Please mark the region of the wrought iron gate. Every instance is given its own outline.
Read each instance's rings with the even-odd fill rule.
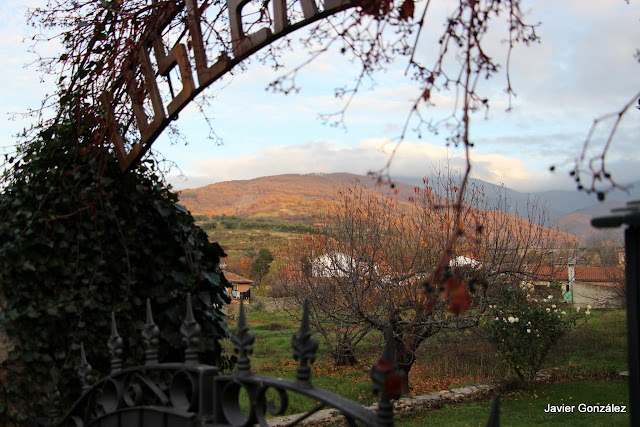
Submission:
[[[236,374],[220,376],[217,367],[198,363],[198,351],[200,328],[193,315],[190,296],[187,296],[185,319],[180,328],[184,350],[184,363],[158,363],[159,329],[154,322],[149,301],[147,301],[146,323],[142,331],[145,360],[143,365],[126,368],[122,364],[123,342],[117,331],[115,316],[112,314],[112,332],[107,344],[110,352],[111,371],[109,376],[91,384],[91,368],[81,346],[81,365],[78,371],[82,386],[82,395],[65,415],[61,417],[56,403],[59,399],[59,393],[56,389],[49,394],[53,409],[47,420],[40,420],[40,425],[57,426],[142,426],[167,427],[226,425],[232,426],[267,425],[267,416],[283,415],[288,407],[288,394],[293,393],[306,396],[316,403],[315,407],[298,417],[289,425],[296,425],[323,408],[329,407],[337,409],[349,425],[363,424],[367,426],[393,426],[393,405],[385,387],[385,382],[390,376],[399,374],[394,355],[391,323],[385,333],[385,345],[380,361],[371,367],[373,391],[380,394],[377,411],[372,411],[355,402],[331,392],[313,386],[310,366],[315,360],[319,342],[312,337],[307,306],[305,303],[300,330],[292,337],[293,356],[299,363],[294,380],[258,375],[252,372],[250,362],[255,336],[248,328],[243,304],[241,304],[237,329],[231,337],[238,360]],[[492,415],[493,425],[497,425],[497,405],[493,404],[496,412]]]

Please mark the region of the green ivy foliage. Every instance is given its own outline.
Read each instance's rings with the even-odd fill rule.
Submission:
[[[110,334],[110,314],[115,311],[119,332],[125,341],[125,363],[141,363],[143,352],[140,334],[145,318],[146,298],[151,300],[155,321],[161,329],[160,361],[179,361],[183,359],[179,327],[184,317],[186,294],[192,294],[196,318],[202,326],[201,361],[225,369],[231,366],[234,358],[223,355],[219,341],[228,334],[222,307],[230,301],[224,289],[227,284],[218,264],[224,253],[217,244],[209,242],[206,235],[165,184],[153,161],[146,161],[134,172],[122,173],[114,157],[96,135],[99,128],[94,119],[58,121],[41,131],[37,138],[23,145],[18,158],[7,158],[10,167],[3,177],[3,188],[0,200],[0,323],[15,346],[2,366],[0,393],[0,424],[22,424],[28,416],[46,416],[48,410],[44,392],[54,377],[63,396],[63,410],[79,395],[80,388],[75,372],[79,364],[81,342],[96,376],[108,374],[109,358],[106,342]]]

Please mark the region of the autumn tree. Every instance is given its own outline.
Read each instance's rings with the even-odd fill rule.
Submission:
[[[369,330],[383,331],[390,319],[394,320],[394,337],[399,365],[408,373],[415,360],[415,351],[430,337],[443,331],[471,328],[477,325],[480,317],[490,303],[492,290],[496,283],[509,282],[516,286],[534,261],[542,261],[540,248],[550,247],[560,235],[544,226],[546,217],[543,209],[533,202],[526,207],[529,221],[505,213],[508,201],[500,196],[492,206],[487,203],[483,188],[473,185],[461,210],[462,230],[449,256],[442,263],[442,255],[456,230],[455,219],[457,211],[454,200],[459,190],[460,177],[447,170],[442,170],[431,180],[424,179],[424,187],[415,187],[415,194],[406,201],[398,200],[394,194],[382,195],[369,190],[359,182],[339,188],[324,233],[305,237],[306,241],[293,248],[290,259],[298,274],[282,278],[290,295],[298,300],[309,299],[314,318],[314,327],[320,331],[328,345],[349,353]],[[311,272],[300,263],[295,263],[302,259],[311,259]]]
[[[240,259],[232,260],[225,263],[225,269],[233,272],[245,277],[253,277],[254,274],[252,264],[252,258],[247,255],[243,255]]]
[[[333,261],[333,255],[324,255],[332,244],[328,243],[332,239],[325,234],[317,233],[310,235],[302,235],[279,253],[279,258],[288,261],[280,270],[275,280],[275,295],[291,298],[297,303],[293,307],[282,306],[293,317],[300,317],[300,308],[306,299],[309,303],[309,313],[313,327],[322,337],[335,366],[352,366],[357,363],[356,346],[372,329],[371,325],[350,316],[352,309],[341,296],[341,290],[325,276],[332,274],[331,268],[322,264]],[[345,274],[346,272],[332,272],[338,274]]]

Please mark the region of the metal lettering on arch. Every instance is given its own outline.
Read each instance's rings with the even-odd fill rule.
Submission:
[[[133,116],[139,130],[139,139],[128,151],[117,124],[110,126],[108,138],[113,146],[122,170],[132,169],[171,121],[176,119],[181,110],[202,91],[251,54],[297,29],[353,6],[350,0],[324,0],[321,10],[314,0],[296,0],[302,10],[303,19],[296,22],[290,22],[291,9],[287,9],[287,0],[272,0],[273,18],[270,24],[245,35],[243,28],[243,9],[251,0],[227,0],[229,19],[229,31],[231,35],[232,57],[224,51],[218,58],[208,58],[203,37],[198,0],[185,0],[184,3],[169,3],[155,12],[154,18],[144,31],[136,48],[123,68],[120,78],[133,111]],[[190,46],[178,42],[168,53],[162,41],[162,32],[186,8],[187,19],[184,30],[189,36]],[[162,98],[157,79],[161,76],[167,77],[176,67],[182,84],[181,91],[171,94],[168,102]],[[102,106],[108,119],[114,120],[114,106],[117,101],[111,90],[102,94]],[[131,70],[139,70],[138,74]]]

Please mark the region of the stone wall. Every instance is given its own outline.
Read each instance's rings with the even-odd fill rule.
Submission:
[[[245,310],[248,311],[257,310],[269,313],[279,312],[291,308],[295,308],[295,301],[291,298],[284,297],[278,298],[263,296],[251,296],[251,302],[245,305]],[[224,307],[225,311],[230,314],[237,314],[240,304],[234,303]]]
[[[458,403],[463,401],[484,398],[491,395],[500,390],[501,387],[497,385],[488,385],[482,384],[440,391],[418,396],[402,398],[394,402],[394,416],[413,411],[419,411],[440,408],[447,404]],[[344,421],[344,418],[337,409],[325,409],[315,413],[301,422],[300,425],[324,425]],[[297,414],[293,415],[275,418],[267,420],[269,427],[278,427],[285,426],[297,419],[304,414]],[[377,403],[367,408],[372,411],[377,411]],[[489,411],[486,414],[486,420],[489,420]]]

